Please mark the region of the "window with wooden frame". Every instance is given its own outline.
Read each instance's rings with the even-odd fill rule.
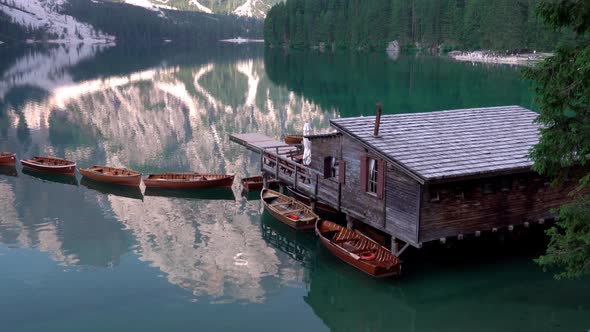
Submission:
[[[454,189],[454,195],[456,199],[465,199],[465,190],[463,186],[456,186]]]
[[[337,166],[338,162],[337,159],[331,156],[328,156],[324,158],[324,163],[323,168],[324,178],[331,178],[337,176]]]
[[[440,202],[441,198],[440,192],[437,190],[430,189],[429,194],[430,203],[431,202]]]
[[[527,177],[521,177],[519,178],[518,179],[518,189],[523,190],[527,188],[529,180]]]
[[[493,183],[491,182],[484,182],[482,185],[482,190],[483,194],[491,194],[495,193],[495,187]]]
[[[378,169],[378,164],[376,159],[370,158],[368,160],[368,169],[367,188],[366,192],[377,194],[378,186],[377,187],[378,178],[378,174],[381,170]]]
[[[369,194],[374,195],[381,199],[384,197],[385,170],[385,161],[370,157],[366,156],[361,159],[361,190]]]
[[[501,191],[503,192],[507,192],[511,191],[512,187],[512,178],[508,177],[503,177],[500,182],[501,186]]]

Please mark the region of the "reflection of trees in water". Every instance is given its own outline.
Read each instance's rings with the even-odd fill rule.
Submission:
[[[521,80],[518,69],[505,66],[493,68],[454,62],[444,58],[424,56],[420,57],[402,56],[395,62],[390,60],[386,54],[349,52],[320,54],[312,52],[293,52],[285,53],[280,50],[268,50],[264,55],[266,72],[272,82],[304,96],[312,102],[324,108],[336,108],[342,116],[373,115],[375,102],[383,102],[385,112],[390,114],[399,113],[425,112],[437,110],[487,106],[516,105],[533,108],[533,95],[526,83]]]
[[[317,258],[318,264],[311,270],[310,289],[305,301],[332,331],[526,331],[559,331],[584,330],[587,326],[587,318],[590,313],[590,293],[586,282],[566,282],[553,280],[550,274],[543,274],[530,260],[523,258],[502,262],[503,266],[499,269],[497,263],[466,266],[459,269],[455,266],[429,266],[399,279],[375,280],[346,265],[325,250],[321,250]]]

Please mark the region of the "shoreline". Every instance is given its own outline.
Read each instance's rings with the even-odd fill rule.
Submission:
[[[522,53],[507,55],[484,51],[465,52],[459,51],[448,52],[449,57],[457,61],[468,62],[476,62],[498,64],[521,65],[531,65],[540,62],[553,55],[552,53],[532,52]]]

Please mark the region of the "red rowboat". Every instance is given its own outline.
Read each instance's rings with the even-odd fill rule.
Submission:
[[[263,189],[261,193],[261,199],[266,210],[274,217],[285,224],[297,230],[305,231],[309,231],[313,230],[315,223],[319,218],[311,209],[311,208],[293,198],[272,190],[267,189]]]
[[[89,168],[83,168],[79,169],[80,174],[85,177],[89,178],[96,181],[112,184],[130,186],[138,187],[141,182],[141,173],[123,168],[116,168],[105,166],[96,166],[96,165]]]
[[[179,189],[195,189],[218,188],[231,188],[235,175],[210,174],[188,173],[165,173],[163,174],[153,174],[144,179],[144,183],[147,188]]]
[[[25,168],[37,171],[49,173],[60,174],[74,175],[76,168],[76,163],[68,160],[51,157],[33,157],[32,159],[22,160],[20,161],[22,166]]]
[[[351,230],[327,220],[319,220],[316,224],[316,233],[320,238],[324,246],[340,259],[358,269],[374,277],[380,278],[399,275],[401,271],[401,261],[388,250],[361,233],[355,230]]]
[[[252,191],[259,191],[263,189],[263,177],[261,176],[254,176],[256,177],[243,178],[242,181],[242,185],[244,189],[245,190],[249,192]],[[279,185],[279,181],[274,179],[270,179],[269,178],[268,183],[269,188],[277,188]]]
[[[16,153],[2,152],[0,154],[0,166],[12,166],[16,164]]]

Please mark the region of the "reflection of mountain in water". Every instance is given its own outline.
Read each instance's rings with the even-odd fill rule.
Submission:
[[[130,240],[127,234],[122,230],[121,225],[111,218],[103,218],[101,211],[102,197],[81,195],[77,187],[25,175],[9,181],[0,180],[0,205],[2,213],[0,215],[0,241],[6,245],[27,248],[35,248],[49,253],[53,259],[67,265],[79,265],[106,266],[117,265],[121,256],[129,250]],[[73,208],[77,206],[85,206],[83,209]]]
[[[254,171],[249,160],[243,160],[244,154],[239,152],[240,148],[229,144],[228,133],[244,131],[259,131],[276,136],[289,132],[299,132],[305,120],[311,118],[317,128],[327,127],[327,120],[335,114],[327,114],[317,107],[287,91],[273,86],[264,75],[264,69],[260,58],[220,64],[210,63],[193,68],[176,66],[145,70],[128,74],[73,83],[59,82],[52,86],[50,95],[41,102],[26,103],[17,109],[7,105],[5,112],[12,123],[24,122],[31,136],[31,144],[25,152],[42,151],[48,153],[62,152],[69,157],[81,161],[101,156],[107,163],[115,165],[125,164],[141,168],[169,168],[174,165],[183,169],[239,173],[245,169]],[[94,140],[103,143],[97,148],[89,149],[87,145]],[[60,134],[67,137],[69,144],[59,140]],[[68,131],[64,128],[51,129],[65,123]],[[59,114],[60,119],[53,120],[54,114]]]
[[[19,155],[55,154],[76,160],[81,167],[93,164],[105,164],[135,168],[145,173],[160,170],[184,171],[188,170],[238,174],[236,178],[258,173],[258,157],[229,142],[229,133],[253,131],[261,132],[277,137],[287,132],[299,132],[306,120],[311,119],[317,128],[325,127],[335,112],[327,112],[283,88],[274,86],[266,76],[261,58],[239,59],[235,61],[196,61],[196,65],[181,64],[144,68],[125,73],[119,68],[117,75],[102,77],[84,74],[88,79],[74,82],[66,78],[69,74],[65,69],[59,81],[38,85],[47,88],[47,96],[17,104],[6,102],[0,117],[9,124],[6,131],[7,140],[0,143],[0,148],[15,147]],[[215,302],[237,300],[260,302],[270,295],[268,290],[303,281],[304,267],[278,253],[264,241],[258,224],[260,203],[239,198],[213,201],[201,199],[147,196],[141,201],[88,189],[83,186],[76,189],[83,194],[71,199],[80,210],[76,214],[88,213],[87,220],[98,224],[97,215],[118,220],[135,236],[138,257],[165,272],[170,282],[191,291],[195,296],[211,296]],[[46,192],[47,207],[28,217],[16,212],[7,222],[27,231],[27,238],[39,233],[41,228],[55,228],[50,252],[58,260],[68,264],[85,264],[76,250],[70,251],[71,259],[65,259],[66,254],[58,254],[69,240],[59,227],[63,217],[30,227],[25,224],[32,220],[41,220],[63,205],[56,201],[71,194],[52,186],[36,194],[41,195]],[[37,205],[40,200],[18,186],[13,190],[14,201]],[[18,128],[25,128],[26,140],[18,135]],[[50,194],[51,189],[60,192],[59,196]],[[97,205],[102,212],[87,207]],[[90,60],[84,60],[83,65],[88,68]],[[233,191],[238,192],[238,180]],[[61,214],[71,213],[62,209]]]

